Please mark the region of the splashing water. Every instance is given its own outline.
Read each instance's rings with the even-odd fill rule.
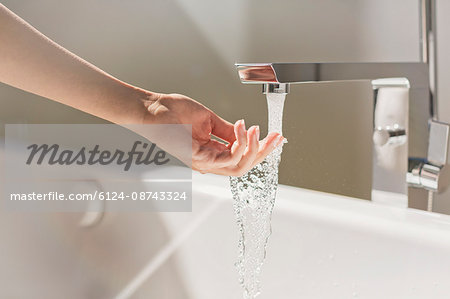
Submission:
[[[282,146],[279,146],[270,154],[266,158],[263,162],[256,166],[246,174],[241,177],[230,177],[230,183],[233,196],[234,204],[233,204],[240,235],[238,246],[239,254],[236,264],[240,282],[244,289],[244,299],[254,299],[260,292],[260,276],[266,253],[266,247],[271,231],[271,217],[274,205],[278,183],[278,168],[281,158]],[[282,119],[284,102],[286,94],[281,94],[269,93],[267,97],[269,117],[269,132],[275,132],[282,133]]]

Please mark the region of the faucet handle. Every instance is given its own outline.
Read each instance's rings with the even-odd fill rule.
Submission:
[[[430,121],[428,152],[427,160],[431,163],[437,166],[441,167],[445,165],[449,162],[449,155],[450,125],[448,124],[435,121]]]
[[[387,144],[394,146],[405,144],[407,140],[406,132],[405,128],[404,128],[397,124],[392,125],[394,126],[386,126],[384,127],[380,126],[375,129],[373,135],[373,141],[375,145],[379,146],[383,146]]]
[[[407,181],[410,186],[420,188],[439,193],[443,192],[450,186],[450,166],[446,164],[450,163],[449,156],[450,126],[449,124],[434,121],[430,121],[428,152],[427,159],[409,158],[407,178]]]

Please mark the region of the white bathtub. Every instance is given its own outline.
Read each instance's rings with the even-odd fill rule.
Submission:
[[[13,214],[2,211],[0,235],[2,239],[0,262],[0,298],[96,298],[215,299],[242,298],[242,291],[237,282],[237,274],[233,264],[237,255],[237,234],[227,177],[194,174],[193,213],[106,213],[98,224],[88,228],[79,228],[79,214]],[[272,222],[273,232],[268,244],[267,259],[263,269],[261,299],[320,298],[450,298],[450,216],[394,207],[328,194],[284,186],[280,186]]]

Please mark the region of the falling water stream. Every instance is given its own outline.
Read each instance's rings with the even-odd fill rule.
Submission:
[[[240,236],[238,246],[239,253],[236,265],[239,277],[239,281],[244,289],[244,299],[254,299],[261,291],[260,281],[261,269],[265,259],[267,242],[271,232],[271,217],[274,205],[278,183],[278,168],[281,158],[282,146],[278,146],[272,153],[268,155],[264,161],[255,167],[242,177],[230,177],[231,190],[233,195],[234,204],[233,204]],[[277,132],[282,134],[282,122],[284,101],[286,94],[268,93],[267,97],[269,120],[269,124],[268,128],[269,132]]]

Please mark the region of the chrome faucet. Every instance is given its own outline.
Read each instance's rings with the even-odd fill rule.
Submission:
[[[237,69],[241,82],[245,84],[262,84],[264,93],[289,93],[290,85],[307,82],[341,81],[346,80],[370,80],[374,91],[374,106],[376,111],[377,105],[378,89],[392,87],[401,88],[407,90],[409,95],[409,116],[408,129],[396,123],[383,127],[375,127],[373,139],[376,145],[403,143],[407,141],[408,151],[408,171],[405,176],[408,187],[408,206],[432,210],[433,200],[433,195],[444,190],[450,185],[449,168],[449,143],[450,125],[437,121],[436,81],[435,83],[436,67],[434,30],[435,24],[434,20],[435,0],[420,0],[421,10],[421,62],[389,63],[240,63],[236,64]]]

